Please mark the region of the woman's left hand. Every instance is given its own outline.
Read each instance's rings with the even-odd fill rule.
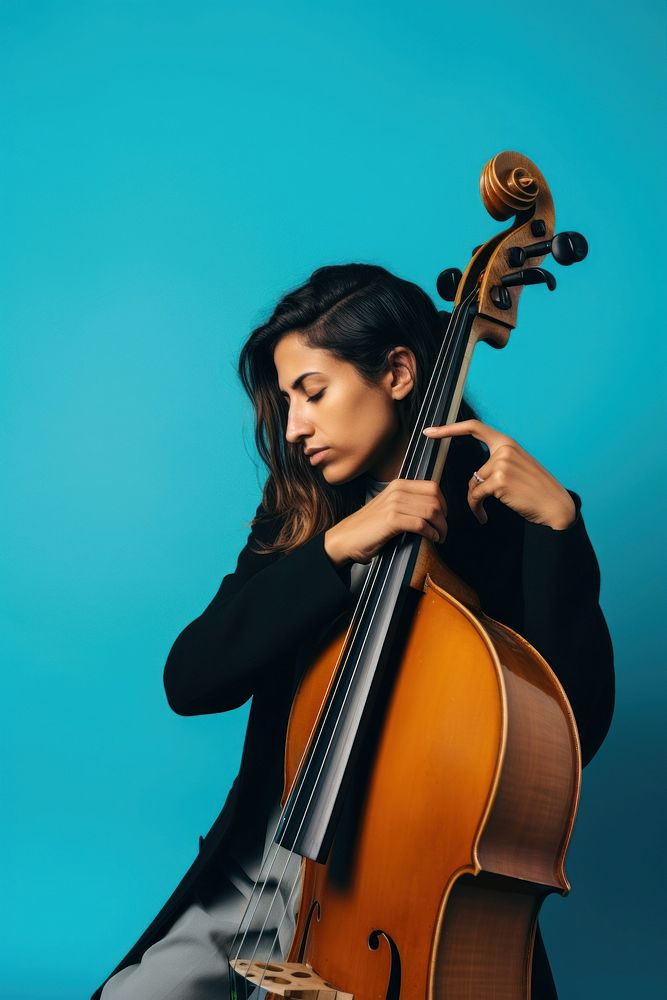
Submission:
[[[557,530],[562,530],[572,524],[576,516],[576,508],[572,497],[560,483],[513,439],[476,419],[423,429],[424,434],[430,438],[470,435],[486,444],[490,453],[488,460],[477,470],[468,483],[468,504],[480,523],[485,524],[488,519],[482,503],[486,497],[493,496],[533,523],[543,524]]]

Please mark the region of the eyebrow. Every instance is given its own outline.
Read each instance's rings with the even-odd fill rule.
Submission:
[[[304,380],[310,375],[317,374],[323,374],[318,371],[309,371],[304,373],[303,373],[294,380],[290,387],[291,389],[295,390],[299,388]],[[281,394],[286,395],[286,393],[284,390],[280,390]]]

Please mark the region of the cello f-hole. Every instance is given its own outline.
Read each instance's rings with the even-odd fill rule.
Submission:
[[[310,907],[297,957],[297,962],[303,963],[305,958],[305,953],[311,922],[316,911],[316,916],[318,923],[321,919],[321,912],[320,905],[318,900],[314,900]]]
[[[385,1000],[399,1000],[401,985],[401,962],[399,949],[389,934],[379,929],[370,933],[368,940],[368,945],[371,950],[378,950],[380,942],[380,937],[384,938],[388,943],[390,951],[390,967],[389,978]]]

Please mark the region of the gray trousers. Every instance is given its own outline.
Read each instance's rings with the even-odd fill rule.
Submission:
[[[224,883],[198,896],[173,924],[163,938],[147,949],[139,963],[128,966],[113,976],[105,985],[100,1000],[227,1000],[229,993],[228,958],[237,956],[238,940],[230,957],[230,949],[252,891],[253,882],[245,867],[230,866]],[[271,877],[264,881],[260,905],[254,911],[240,957],[250,958],[256,946],[255,958],[262,960],[278,960],[286,955],[294,934],[300,891],[298,884],[289,901],[290,889],[299,875],[300,857],[283,852],[281,848],[275,865],[271,865]],[[285,879],[279,879],[286,863]],[[272,950],[278,929],[277,947]]]

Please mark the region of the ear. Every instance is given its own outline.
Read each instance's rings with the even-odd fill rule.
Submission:
[[[416,357],[410,349],[402,345],[398,345],[390,350],[387,359],[389,370],[387,374],[388,388],[393,399],[400,400],[406,397],[414,387],[416,379]]]

